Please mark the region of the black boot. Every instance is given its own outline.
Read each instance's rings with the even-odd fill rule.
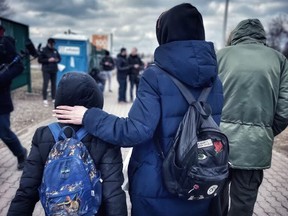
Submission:
[[[23,154],[17,157],[18,162],[17,169],[19,170],[23,170],[27,157],[27,149],[25,148],[23,148]]]

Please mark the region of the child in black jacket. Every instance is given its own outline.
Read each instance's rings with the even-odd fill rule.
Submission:
[[[127,216],[127,210],[125,194],[121,187],[123,183],[122,162],[122,158],[120,148],[114,145],[109,144],[91,135],[88,135],[82,139],[89,152],[97,168],[101,172],[102,184],[102,202],[98,215],[103,216],[115,215],[120,216]],[[39,200],[39,196],[38,189],[41,183],[45,162],[52,147],[55,142],[51,133],[48,127],[44,126],[37,129],[32,140],[32,147],[20,181],[20,185],[13,200],[12,201],[8,213],[9,216],[15,215],[32,215],[35,205]],[[64,75],[59,83],[55,101],[55,107],[61,105],[71,105],[69,106],[82,105],[88,107],[94,107],[103,108],[103,96],[92,77],[87,74],[71,72]],[[80,126],[75,126],[70,125],[76,132]],[[66,125],[60,124],[62,127]]]

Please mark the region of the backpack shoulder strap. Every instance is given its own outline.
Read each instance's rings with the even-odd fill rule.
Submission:
[[[207,87],[203,89],[198,99],[198,101],[202,102],[206,102],[209,95],[211,91],[212,87],[211,85],[211,87]]]
[[[48,126],[53,136],[55,141],[57,142],[59,141],[59,137],[62,129],[58,123],[56,122],[49,124]],[[64,135],[65,137],[65,134]]]
[[[183,83],[171,75],[164,70],[159,67],[155,64],[153,64],[152,67],[154,67],[156,69],[160,70],[170,77],[174,83],[178,88],[189,104],[191,104],[194,102],[196,102],[196,100],[192,93],[189,90]],[[213,87],[208,87],[203,89],[197,101],[206,102],[207,99],[209,95],[212,88]]]
[[[177,79],[171,75],[169,74],[165,71],[165,72],[172,80],[178,88],[189,104],[193,104],[191,103],[196,102],[196,99],[195,98],[185,85]]]
[[[80,142],[88,133],[84,127],[81,127],[76,133],[77,138]]]
[[[56,142],[60,140],[60,138],[66,139],[67,138],[64,132],[65,129],[67,128],[71,128],[72,132],[73,133],[75,133],[74,130],[74,129],[68,126],[66,126],[62,128],[61,127],[57,122],[56,122],[48,125],[49,128]],[[80,142],[88,133],[82,126],[76,133],[76,137]],[[75,135],[72,134],[73,138]]]

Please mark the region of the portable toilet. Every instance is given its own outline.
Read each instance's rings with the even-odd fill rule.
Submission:
[[[55,47],[58,51],[61,57],[61,61],[58,65],[59,70],[57,74],[57,85],[64,74],[70,72],[75,72],[88,73],[89,67],[89,61],[91,49],[90,43],[88,37],[84,36],[85,35],[65,34],[57,34],[51,37],[55,40]]]

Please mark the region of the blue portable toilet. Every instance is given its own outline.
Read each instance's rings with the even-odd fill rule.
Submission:
[[[58,51],[61,56],[61,61],[58,65],[59,70],[57,74],[57,85],[64,74],[70,72],[75,72],[88,73],[89,68],[89,64],[90,52],[91,48],[89,40],[86,36],[82,35],[66,34],[57,34],[52,37],[55,41],[55,47]]]

